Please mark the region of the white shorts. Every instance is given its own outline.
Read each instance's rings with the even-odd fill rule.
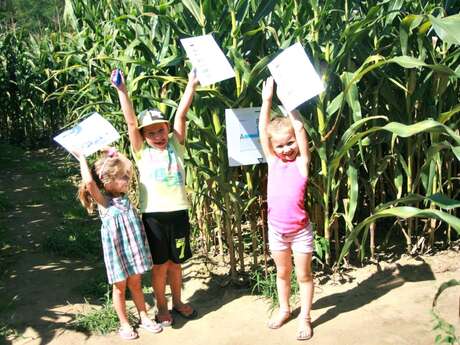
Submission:
[[[294,252],[301,253],[312,253],[314,247],[313,234],[310,222],[305,228],[291,234],[284,234],[280,233],[275,229],[269,225],[268,235],[269,247],[270,251],[282,251],[290,249]]]

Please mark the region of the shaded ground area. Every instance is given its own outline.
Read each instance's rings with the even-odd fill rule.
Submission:
[[[50,254],[49,247],[58,246],[58,242],[46,241],[52,231],[68,225],[74,214],[65,209],[69,198],[74,198],[75,188],[69,183],[58,186],[59,193],[53,192],[57,186],[47,187],[50,175],[72,169],[58,152],[45,151],[25,152],[4,154],[9,160],[0,159],[3,173],[0,177],[0,328],[0,344],[55,344],[64,345],[79,344],[127,344],[115,334],[104,336],[86,334],[70,329],[69,324],[78,312],[86,311],[89,307],[82,296],[81,286],[103,272],[102,258],[64,259],[59,254]],[[344,275],[345,283],[334,283],[334,279],[316,287],[313,314],[315,335],[310,344],[350,344],[389,345],[397,344],[424,345],[433,344],[436,333],[432,331],[431,303],[438,286],[449,279],[460,279],[460,254],[456,251],[447,251],[431,257],[403,258],[394,263],[384,263],[351,271]],[[250,294],[248,290],[229,287],[225,276],[217,267],[204,265],[199,257],[184,265],[185,296],[199,311],[199,318],[189,322],[176,315],[174,326],[155,336],[140,330],[140,338],[129,343],[136,344],[194,344],[253,344],[258,345],[295,344],[296,320],[292,319],[279,330],[268,330],[265,324],[270,311],[268,302]],[[460,331],[459,308],[460,288],[450,288],[440,296],[437,311]],[[98,242],[86,241],[83,246],[66,247],[65,250],[82,251]],[[147,301],[152,305],[152,297],[147,294]],[[60,252],[58,247],[53,252]]]

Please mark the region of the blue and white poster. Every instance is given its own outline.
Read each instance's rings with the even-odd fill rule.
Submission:
[[[83,153],[86,156],[90,155],[115,141],[119,139],[120,135],[112,125],[98,113],[94,112],[84,120],[70,129],[63,132],[53,139],[71,153],[76,150]]]
[[[251,108],[226,109],[225,112],[227,143],[229,166],[237,166],[264,163],[265,159],[260,141],[258,127],[258,123],[261,107],[253,107]]]

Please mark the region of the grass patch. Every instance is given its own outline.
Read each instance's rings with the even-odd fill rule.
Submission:
[[[0,191],[0,212],[5,212],[10,210],[14,208],[14,206],[8,199],[4,192]]]
[[[251,290],[253,294],[261,295],[267,298],[270,302],[270,310],[275,309],[279,303],[278,298],[276,283],[276,271],[270,271],[266,277],[263,270],[255,270],[250,273],[250,280]],[[291,274],[291,304],[293,305],[297,303],[299,298],[298,295],[298,289],[299,289],[294,270]]]
[[[99,231],[100,233],[100,223],[91,219],[84,221],[64,221],[63,225],[57,227],[49,232],[47,238],[43,241],[42,245],[45,250],[54,254],[70,258],[84,258],[100,256],[102,251]]]
[[[29,160],[27,164],[24,167],[23,171],[26,173],[42,173],[55,171],[55,168],[47,162],[43,161],[31,160]]]
[[[19,147],[8,145],[9,144],[0,143],[0,152],[3,152],[0,156],[0,165],[6,166],[7,165],[11,165],[17,163],[18,165],[24,162],[23,156],[25,155],[25,150]]]
[[[93,276],[75,289],[87,300],[92,301],[104,301],[107,295],[112,293],[112,285],[108,283],[108,282],[105,270],[103,267],[97,267]],[[147,273],[142,275],[142,290],[145,295],[153,294],[153,289],[151,285],[151,275]],[[131,298],[131,294],[129,288],[126,288],[126,297],[127,299]]]
[[[19,247],[12,242],[7,236],[7,231],[4,225],[0,224],[0,279],[2,279],[10,274],[11,268],[13,264],[17,259],[15,254],[19,251]],[[0,300],[0,313],[2,310],[2,306],[3,304]]]
[[[16,330],[12,327],[0,321],[0,340],[9,338],[9,339],[18,337],[18,334]]]
[[[88,313],[82,314],[77,314],[75,321],[72,321],[71,328],[78,330],[78,331],[94,333],[104,335],[117,330],[119,326],[119,321],[111,301],[109,292],[106,295],[105,301],[100,308],[96,308],[92,307]],[[128,318],[131,324],[136,323],[137,319],[133,313],[128,310]]]
[[[63,216],[65,220],[74,220],[93,221],[89,218],[91,217],[84,208],[79,205],[72,205],[74,206],[68,208],[63,212]]]
[[[86,281],[81,285],[77,289],[85,299],[90,300],[100,300],[98,301],[104,300],[105,296],[111,293],[113,287],[108,283],[105,271],[95,274],[95,276]]]

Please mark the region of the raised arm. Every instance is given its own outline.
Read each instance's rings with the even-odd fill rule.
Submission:
[[[305,129],[304,124],[301,118],[301,115],[297,109],[294,110],[287,113],[289,117],[293,126],[295,135],[299,150],[300,156],[305,162],[306,171],[305,172],[308,177],[308,171],[311,158],[307,134]]]
[[[180,102],[175,115],[173,131],[176,138],[180,144],[184,144],[186,135],[186,116],[192,102],[197,86],[199,82],[196,74],[196,70],[192,69],[188,76],[188,82],[183,95]]]
[[[118,70],[114,70],[111,77],[112,85],[116,88],[118,95],[123,114],[128,127],[128,134],[130,142],[134,152],[138,152],[142,147],[144,139],[138,127],[137,119],[134,110],[133,106],[128,94],[125,83],[124,77],[120,70],[121,77],[121,81],[117,86],[114,82],[115,75]]]
[[[271,146],[268,134],[268,126],[270,122],[270,115],[272,103],[273,91],[274,85],[274,81],[272,77],[268,77],[263,83],[262,94],[262,105],[259,117],[259,136],[261,143],[262,148],[267,161],[272,159],[275,155]]]
[[[82,180],[91,196],[96,202],[96,203],[106,207],[106,200],[103,194],[102,194],[93,178],[85,157],[81,152],[73,151],[73,153],[79,161]]]

